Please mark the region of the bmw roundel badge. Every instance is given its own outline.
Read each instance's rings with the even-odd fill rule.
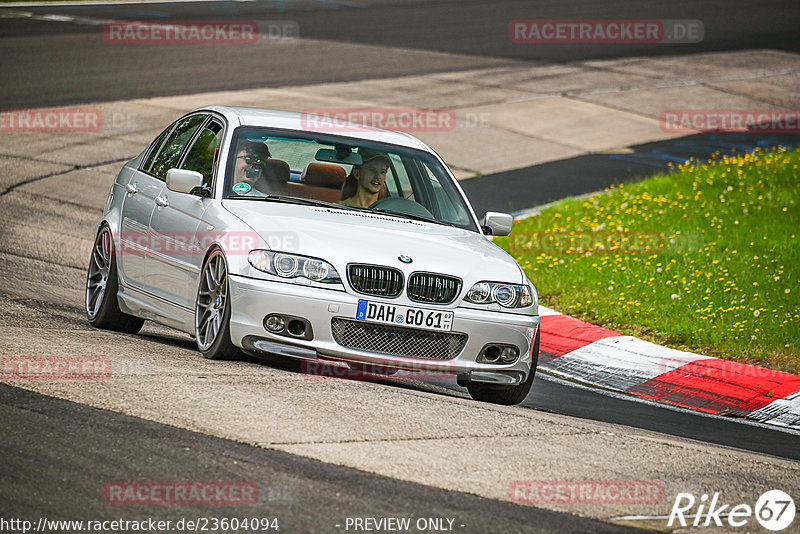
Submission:
[[[408,264],[412,263],[412,258],[406,255],[401,255],[397,258],[402,262]]]

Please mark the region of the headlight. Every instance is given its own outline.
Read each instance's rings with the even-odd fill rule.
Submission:
[[[510,284],[482,281],[477,283],[470,289],[465,298],[466,301],[477,304],[484,304],[497,303],[506,308],[520,308],[529,306],[535,301],[534,292],[531,287],[527,285]]]
[[[470,290],[467,295],[466,300],[475,303],[484,303],[489,302],[489,298],[491,294],[491,285],[487,282],[479,282],[474,285]]]
[[[265,250],[252,250],[248,256],[248,261],[255,269],[285,278],[293,278],[304,277],[312,281],[322,283],[341,283],[341,279],[333,266],[321,259]]]
[[[287,278],[293,277],[298,271],[299,261],[297,257],[284,254],[276,254],[273,259],[273,265],[276,272],[279,276]]]
[[[303,266],[303,273],[306,278],[315,281],[321,281],[325,279],[331,271],[332,268],[324,261],[315,259],[307,259]]]

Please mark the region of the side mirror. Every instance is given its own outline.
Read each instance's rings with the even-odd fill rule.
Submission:
[[[169,190],[182,193],[192,193],[193,189],[202,185],[204,179],[202,174],[196,171],[173,168],[168,170],[166,177],[166,185]]]
[[[487,212],[484,216],[482,223],[482,229],[485,235],[506,236],[510,234],[513,224],[513,218],[509,213]]]

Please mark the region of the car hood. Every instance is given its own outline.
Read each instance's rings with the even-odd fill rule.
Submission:
[[[463,229],[382,214],[324,207],[304,206],[271,202],[234,200],[223,202],[223,206],[256,232],[270,249],[316,257],[329,261],[342,276],[348,263],[364,263],[396,267],[406,274],[416,271],[423,271],[450,274],[462,278],[467,285],[481,280],[520,283],[524,281],[521,269],[510,255],[481,234]],[[401,263],[399,256],[410,256],[412,263]]]

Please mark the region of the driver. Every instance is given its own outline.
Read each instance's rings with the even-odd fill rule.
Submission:
[[[367,208],[379,200],[381,191],[385,188],[386,176],[391,163],[390,158],[384,153],[363,149],[358,152],[362,157],[362,165],[354,166],[343,184],[341,198],[339,204],[347,206]]]

